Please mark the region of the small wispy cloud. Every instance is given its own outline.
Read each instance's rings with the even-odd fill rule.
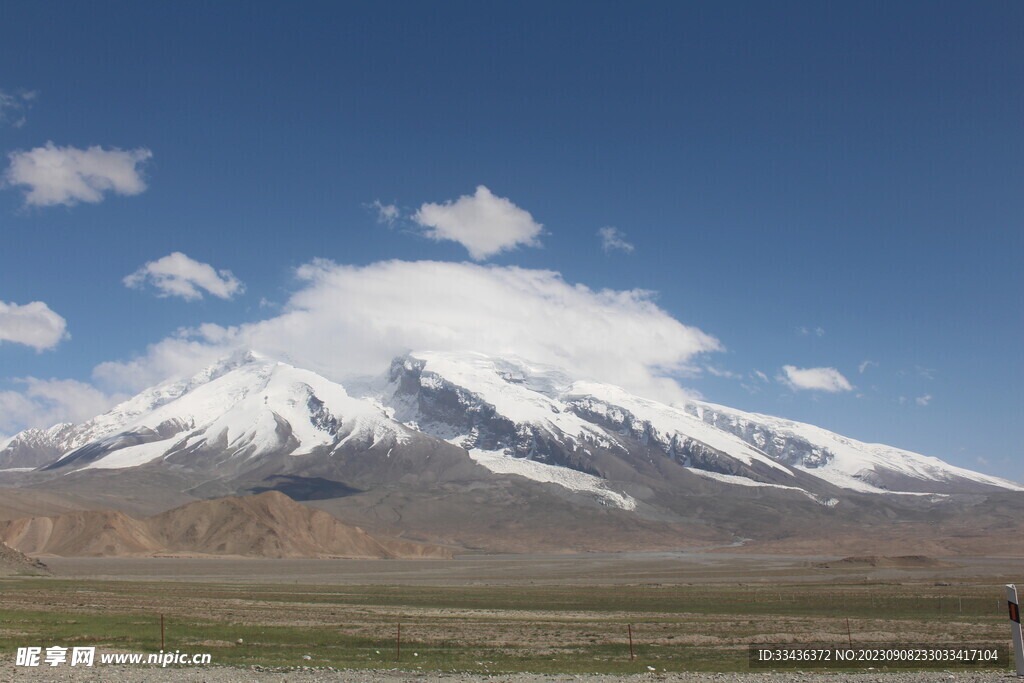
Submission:
[[[26,123],[27,119],[26,115],[38,95],[38,91],[31,91],[19,90],[12,92],[0,90],[0,124],[10,125],[15,128],[20,128]]]
[[[727,370],[720,369],[709,365],[705,366],[705,370],[712,376],[730,379],[742,379],[743,375]]]
[[[869,367],[878,367],[879,364],[875,361],[871,360],[864,360],[859,364],[858,369],[859,374],[864,374]]]
[[[473,195],[464,195],[455,200],[442,203],[424,203],[410,218],[425,229],[422,234],[435,241],[456,241],[467,249],[472,259],[479,261],[501,252],[521,246],[540,246],[539,238],[544,226],[535,221],[530,213],[517,206],[508,199],[494,195],[487,187],[479,185]]]
[[[401,212],[396,204],[384,204],[378,199],[366,205],[376,212],[376,219],[378,223],[386,225],[390,227],[395,225],[401,216]]]
[[[70,147],[59,147],[48,141],[45,146],[26,151],[17,151],[9,154],[10,164],[3,177],[5,185],[25,188],[25,206],[75,205],[80,202],[97,203],[103,200],[105,193],[110,192],[122,195],[136,195],[148,188],[141,175],[140,165],[153,156],[149,149],[141,148],[130,150],[112,149],[106,150],[98,146],[81,149]]]
[[[608,226],[599,229],[597,233],[600,237],[603,250],[607,253],[614,251],[621,251],[627,253],[632,253],[635,249],[634,245],[625,240],[625,234],[616,227]]]
[[[917,397],[915,400],[916,404],[920,406],[927,406],[932,401],[933,396],[929,394],[925,394],[925,395]]]
[[[837,369],[829,367],[799,368],[787,364],[783,369],[783,374],[779,379],[793,390],[812,390],[833,393],[850,391],[854,388],[849,382]]]
[[[228,270],[217,270],[211,265],[197,261],[180,252],[175,252],[155,261],[149,262],[122,280],[126,287],[141,289],[147,282],[157,289],[157,297],[179,296],[187,301],[204,298],[201,289],[221,299],[229,299],[244,292],[246,286]]]
[[[798,335],[805,336],[809,336],[813,335],[819,337],[823,337],[826,333],[825,329],[819,326],[817,327],[810,328],[806,326],[800,326],[795,329]]]
[[[755,369],[748,373],[745,377],[739,376],[741,387],[750,394],[758,394],[764,389],[766,385],[772,383],[767,374],[759,370]]]

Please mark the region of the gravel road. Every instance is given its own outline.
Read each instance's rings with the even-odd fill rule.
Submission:
[[[523,683],[531,680],[546,683],[567,683],[575,681],[594,683],[671,681],[675,682],[714,681],[721,683],[826,683],[931,683],[949,681],[960,683],[1014,683],[1024,680],[1009,673],[985,672],[913,672],[801,673],[797,672],[777,673],[648,673],[623,676],[601,675],[536,675],[532,674],[490,675],[450,673],[423,673],[395,670],[339,671],[328,669],[291,669],[238,668],[213,666],[198,668],[174,668],[107,666],[88,669],[74,668],[28,668],[5,665],[0,674],[1,681],[64,681],[108,683],[225,683],[241,681],[262,681],[278,683],[317,683],[323,681],[341,681],[355,683],[425,683],[439,681],[450,683],[486,682],[491,683]]]

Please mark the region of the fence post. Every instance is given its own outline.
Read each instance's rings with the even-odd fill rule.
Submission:
[[[1011,621],[1011,638],[1014,650],[1016,671],[1017,676],[1024,676],[1024,640],[1022,640],[1022,632],[1019,603],[1017,596],[1016,586],[1012,584],[1006,584],[1006,593],[1009,612],[1009,617]]]

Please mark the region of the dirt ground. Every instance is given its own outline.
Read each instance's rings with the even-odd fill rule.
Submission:
[[[280,674],[274,680],[478,680],[515,671],[536,671],[498,680],[526,680],[561,671],[563,680],[594,672],[669,676],[668,680],[759,680],[757,673],[717,678],[689,671],[744,670],[747,646],[764,643],[932,643],[1005,642],[1008,630],[1001,585],[1024,582],[1024,566],[1015,558],[944,558],[932,563],[888,561],[879,566],[833,562],[838,558],[663,552],[657,553],[512,556],[467,555],[450,560],[276,560],[176,558],[102,559],[46,558],[53,577],[16,580],[0,587],[9,622],[0,627],[0,679],[33,680],[251,680]],[[77,639],[116,651],[153,651],[160,616],[165,614],[173,646],[188,652],[214,652],[214,663],[236,667],[203,669],[190,679],[183,669],[167,679],[155,678],[136,666],[137,678],[80,678],[88,674],[54,670],[51,677],[11,665],[12,647],[42,639]],[[395,663],[394,644],[399,623],[404,644],[402,666],[412,671],[372,675]],[[999,680],[967,670],[953,670],[942,680]],[[893,673],[880,680],[896,683],[910,674]],[[637,660],[629,659],[628,637],[634,638]],[[847,680],[825,674],[806,680]],[[775,680],[805,680],[793,672]],[[247,669],[256,664],[271,671]]]
[[[218,558],[42,558],[56,576],[69,578],[250,583],[287,583],[340,585],[413,585],[436,586],[509,585],[609,585],[639,583],[672,584],[704,584],[798,582],[917,580],[953,581],[991,578],[1024,583],[1024,561],[1014,557],[973,557],[939,558],[941,567],[860,566],[827,568],[819,566],[842,558],[838,556],[751,555],[693,551],[674,552],[531,555],[462,555],[450,560],[318,560]]]

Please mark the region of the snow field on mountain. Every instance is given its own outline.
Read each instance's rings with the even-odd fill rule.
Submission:
[[[119,469],[143,465],[163,456],[173,445],[179,441],[179,437],[173,437],[169,439],[131,446],[117,450],[87,465],[82,469]]]
[[[831,507],[835,505],[838,501],[835,499],[824,499],[799,487],[759,482],[753,480],[746,477],[725,474],[687,467],[688,471],[705,478],[729,484],[747,487],[762,488],[770,488],[795,491],[808,497],[817,503]]]
[[[560,466],[549,465],[521,458],[516,458],[505,454],[501,451],[488,451],[477,449],[471,449],[467,451],[475,461],[493,472],[501,474],[514,474],[543,483],[552,483],[574,491],[588,492],[595,495],[608,504],[624,510],[634,510],[637,506],[636,500],[629,496],[608,489],[604,481],[599,477]]]

